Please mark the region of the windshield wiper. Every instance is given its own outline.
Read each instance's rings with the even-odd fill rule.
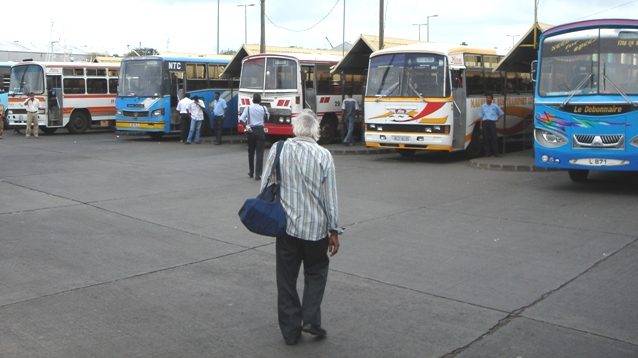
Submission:
[[[618,93],[623,97],[625,101],[635,107],[638,107],[638,103],[634,102],[629,98],[628,97],[625,92],[620,89],[609,77],[608,78],[604,72],[603,74],[603,78],[607,81],[609,81]]]
[[[589,73],[584,79],[580,81],[580,82],[570,93],[568,97],[561,105],[561,107],[565,107],[574,96],[582,87],[592,76],[592,73]]]

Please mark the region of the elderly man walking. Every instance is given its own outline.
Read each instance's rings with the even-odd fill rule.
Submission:
[[[280,329],[287,345],[297,344],[303,332],[322,338],[326,337],[327,331],[321,327],[321,304],[328,276],[329,258],[339,251],[337,193],[334,162],[330,152],[316,143],[319,136],[319,122],[312,111],[304,111],[292,120],[294,137],[285,141],[280,156],[281,181],[280,185],[281,203],[286,213],[287,225],[286,234],[276,238],[276,271],[278,298],[278,318]],[[304,279],[303,298],[301,302],[296,287],[298,275],[302,262],[304,266]],[[271,150],[265,166],[264,173],[270,173],[276,155],[276,150]],[[269,178],[263,177],[261,184],[262,190]]]

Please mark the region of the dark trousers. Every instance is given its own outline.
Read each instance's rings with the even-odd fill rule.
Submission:
[[[222,116],[215,116],[215,120],[214,127],[215,125],[216,143],[221,145],[222,141],[222,134],[224,122],[224,117]]]
[[[248,145],[248,153],[249,169],[249,173],[255,175],[255,177],[261,177],[262,173],[263,163],[263,158],[265,139],[265,135],[263,126],[252,127],[252,133],[248,133],[247,137]],[[255,160],[256,162],[256,168],[255,165]]]
[[[180,114],[180,129],[181,139],[184,143],[185,142],[188,136],[190,128],[190,124],[191,120],[190,114],[186,113],[187,114]]]
[[[496,126],[496,121],[483,121],[483,138],[484,142],[485,156],[498,155],[497,133]]]
[[[293,338],[299,334],[302,323],[321,325],[321,312],[320,308],[327,280],[329,264],[329,259],[327,254],[328,244],[328,237],[318,241],[308,241],[286,235],[276,238],[276,275],[278,298],[278,319],[283,338]],[[302,261],[304,268],[303,302],[300,301],[296,286],[300,268]]]

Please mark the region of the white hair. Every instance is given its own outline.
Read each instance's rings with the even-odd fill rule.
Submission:
[[[293,132],[296,137],[309,137],[317,141],[320,137],[320,128],[319,121],[313,111],[308,109],[302,111],[299,115],[293,118],[292,121]]]

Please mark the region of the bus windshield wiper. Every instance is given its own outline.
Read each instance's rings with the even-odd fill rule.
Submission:
[[[618,93],[623,97],[625,101],[635,107],[638,107],[638,103],[634,102],[628,97],[626,93],[619,88],[612,80],[603,73],[603,78],[607,81],[609,81]]]
[[[580,81],[580,82],[570,93],[568,97],[561,105],[561,107],[565,107],[574,96],[583,86],[592,76],[592,73],[589,73],[584,79]]]

